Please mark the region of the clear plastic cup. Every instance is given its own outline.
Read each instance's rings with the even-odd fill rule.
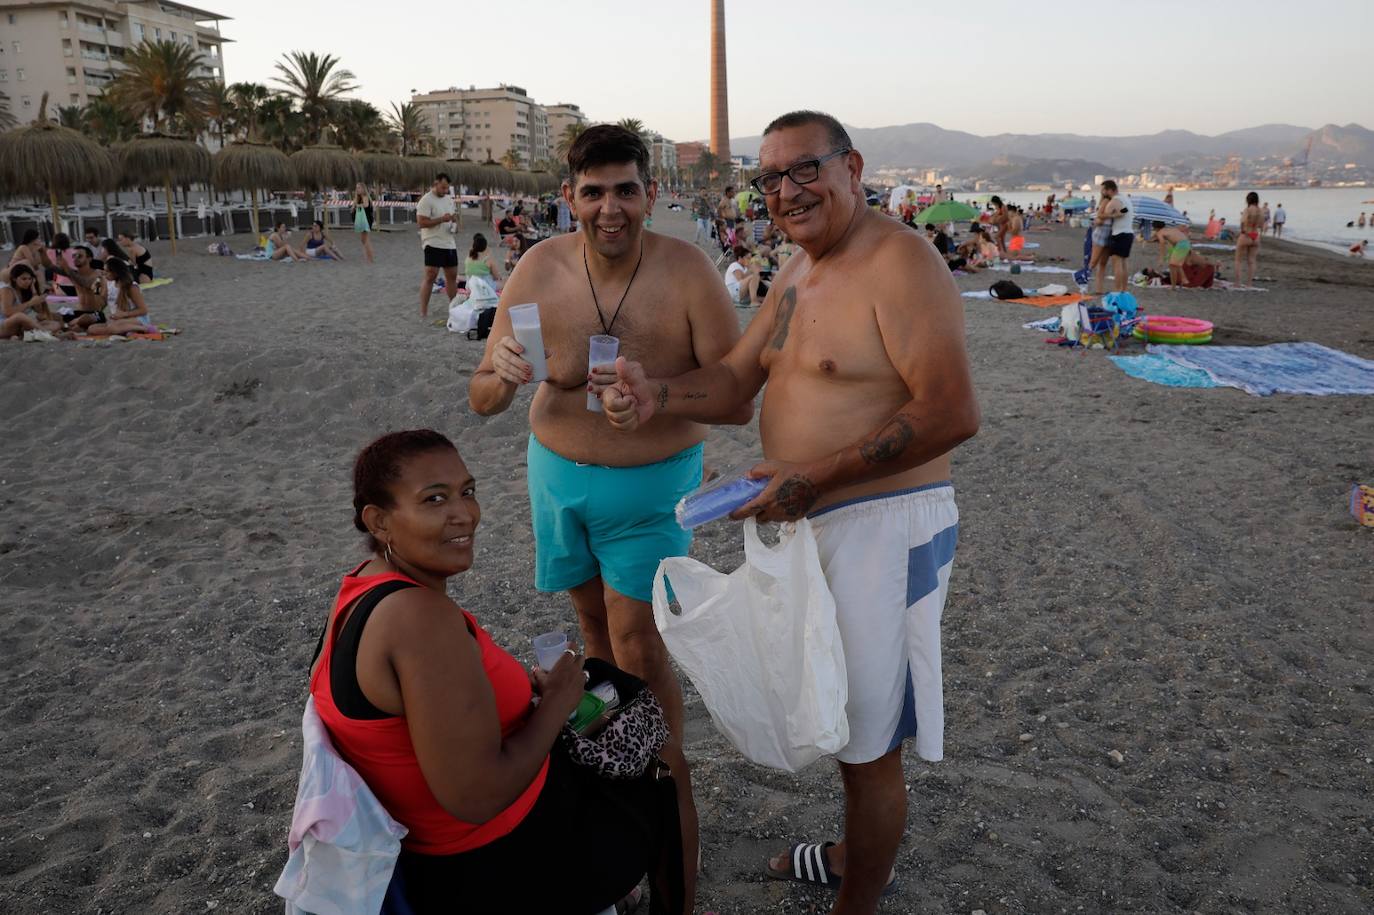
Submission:
[[[588,365],[589,371],[597,366],[612,365],[616,362],[620,342],[617,337],[606,335],[592,335],[589,340],[589,360]],[[603,412],[603,406],[600,398],[596,393],[588,392],[587,397],[587,410],[594,412]]]
[[[530,364],[533,370],[531,381],[537,383],[547,379],[547,368],[538,307],[537,303],[528,303],[510,307],[509,312],[512,328],[512,335],[524,350],[522,358]]]
[[[542,634],[534,637],[533,642],[537,663],[540,668],[546,671],[551,670],[568,647],[568,638],[566,632],[557,631]]]

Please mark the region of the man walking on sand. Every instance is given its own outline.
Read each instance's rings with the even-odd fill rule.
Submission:
[[[459,221],[454,198],[450,194],[449,175],[439,172],[430,191],[423,195],[417,205],[417,217],[424,256],[424,273],[419,295],[421,317],[426,319],[433,285],[441,268],[445,282],[444,293],[451,300],[456,290],[458,256],[456,234]]]
[[[684,374],[662,373],[629,358],[618,361],[615,373],[592,373],[610,424],[628,432],[665,418],[702,421],[750,403],[767,382],[759,420],[765,461],[750,474],[771,479],[763,494],[734,514],[772,522],[811,518],[824,571],[835,600],[848,677],[850,743],[838,755],[845,795],[845,835],[840,843],[800,844],[768,862],[769,876],[838,888],[836,915],[870,915],[889,884],[907,813],[900,744],[914,736],[918,755],[933,762],[943,756],[943,711],[939,624],[953,562],[958,518],[950,477],[952,449],[976,433],[980,420],[965,349],[963,307],[948,268],[927,240],[866,208],[861,182],[863,159],[838,120],[814,111],[782,115],[764,130],[756,187],[781,229],[803,249],[780,270],[763,306],[742,338],[722,360]]]
[[[1100,218],[1107,227],[1107,241],[1103,254],[1107,268],[1103,268],[1099,274],[1098,289],[1100,294],[1102,275],[1108,267],[1112,271],[1113,291],[1125,292],[1129,280],[1128,260],[1134,242],[1133,216],[1126,203],[1119,195],[1116,181],[1108,179],[1102,183],[1102,192],[1105,199]]]
[[[508,279],[483,358],[469,385],[472,410],[487,416],[505,411],[533,374],[522,347],[511,337],[510,305],[537,302],[549,377],[538,386],[529,409],[528,480],[535,544],[535,586],[540,590],[569,592],[589,657],[601,657],[646,680],[664,708],[672,736],[661,754],[674,773],[679,801],[690,912],[698,860],[696,816],[683,749],[683,698],[651,611],[652,580],[662,558],[687,554],[692,537],[675,522],[674,504],[701,484],[705,422],[748,423],[753,403],[744,400],[718,411],[700,411],[698,420],[665,416],[626,436],[608,434],[603,418],[589,409],[588,339],[594,335],[617,336],[621,353],[668,377],[718,362],[739,339],[739,322],[721,279],[704,252],[690,243],[645,230],[658,190],[649,176],[649,153],[638,135],[615,125],[596,125],[583,132],[568,152],[569,177],[562,188],[582,228],[577,234],[554,237],[531,248]]]

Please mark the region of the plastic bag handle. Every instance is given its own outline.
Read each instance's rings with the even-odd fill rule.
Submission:
[[[785,546],[798,532],[802,525],[810,525],[806,519],[782,524],[779,542],[776,548],[770,547],[761,540],[758,531],[758,523],[754,517],[748,517],[744,524],[744,544],[746,560],[749,564],[774,574],[782,574],[785,570],[779,568],[779,563],[784,562]]]

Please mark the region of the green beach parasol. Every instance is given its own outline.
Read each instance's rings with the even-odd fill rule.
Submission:
[[[927,208],[918,214],[915,218],[916,223],[921,225],[929,223],[939,225],[952,222],[973,220],[977,218],[979,214],[977,210],[959,201],[945,201]]]

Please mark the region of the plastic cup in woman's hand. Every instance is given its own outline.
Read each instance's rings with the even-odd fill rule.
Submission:
[[[538,667],[546,671],[552,670],[554,666],[568,648],[568,638],[565,631],[544,633],[535,637],[533,643]]]

